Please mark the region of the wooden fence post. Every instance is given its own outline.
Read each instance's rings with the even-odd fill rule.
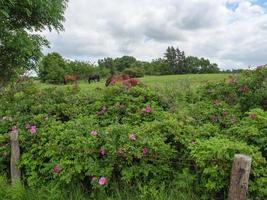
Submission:
[[[15,129],[10,132],[11,151],[10,169],[11,173],[11,182],[13,186],[16,182],[20,181],[21,173],[20,169],[18,168],[17,163],[19,161],[20,155],[20,150],[18,138],[18,131]]]
[[[246,196],[247,194],[249,177],[251,166],[251,161],[252,161],[251,157],[244,155],[240,154],[236,154],[233,161],[231,173],[230,186],[228,196],[228,200],[246,200]]]

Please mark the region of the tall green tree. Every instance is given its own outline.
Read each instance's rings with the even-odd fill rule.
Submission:
[[[64,11],[67,5],[67,0],[0,0],[0,87],[24,73],[28,70],[34,69],[38,60],[42,55],[42,47],[48,44],[47,40],[39,35],[34,33],[39,32],[47,28],[51,31],[53,29],[58,31],[63,30]]]
[[[132,64],[133,64],[137,61],[136,58],[135,58],[131,56],[124,56],[120,58],[116,58],[114,61],[116,70],[120,72],[121,72],[127,68],[130,68]]]
[[[187,73],[186,65],[185,60],[186,59],[184,51],[180,51],[180,49],[178,48],[175,49],[172,45],[171,47],[168,47],[165,54],[165,57],[168,63],[169,63],[170,71],[171,74],[178,74]]]
[[[38,71],[38,75],[40,79],[42,82],[55,83],[63,83],[64,81],[64,76],[68,74],[71,74],[72,72],[71,66],[65,62],[65,61],[60,54],[56,53],[51,53],[46,56],[43,57],[39,65]]]

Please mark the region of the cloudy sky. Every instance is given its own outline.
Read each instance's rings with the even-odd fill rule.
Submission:
[[[252,66],[267,63],[267,0],[69,0],[68,7],[65,14],[66,21],[64,23],[65,31],[59,33],[46,31],[43,33],[51,43],[51,49],[44,49],[45,53],[55,51],[70,59],[97,61],[97,59],[105,57],[118,57],[124,55],[132,55],[139,59],[148,61],[163,56],[167,46],[176,46],[185,51],[186,55],[194,55],[208,58],[213,62],[218,63],[220,68],[225,69]]]

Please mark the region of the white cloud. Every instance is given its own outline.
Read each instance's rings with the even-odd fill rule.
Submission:
[[[86,59],[95,61],[99,58],[108,56],[113,57],[121,56],[125,54],[133,55],[140,59],[149,60],[159,57],[162,57],[168,45],[178,46],[185,51],[187,55],[193,55],[206,57],[214,62],[218,62],[221,68],[245,67],[249,65],[255,65],[267,63],[267,58],[265,53],[267,49],[267,16],[265,8],[250,0],[141,0],[74,0],[70,0],[66,14],[65,31],[58,34],[54,32],[51,33],[47,31],[44,34],[50,42],[52,48],[46,51],[57,51],[65,57],[73,59]]]

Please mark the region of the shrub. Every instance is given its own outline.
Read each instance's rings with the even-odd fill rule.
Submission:
[[[144,70],[142,68],[138,67],[130,67],[132,68],[127,68],[122,72],[126,74],[127,74],[132,78],[136,78],[143,77],[144,75]]]

